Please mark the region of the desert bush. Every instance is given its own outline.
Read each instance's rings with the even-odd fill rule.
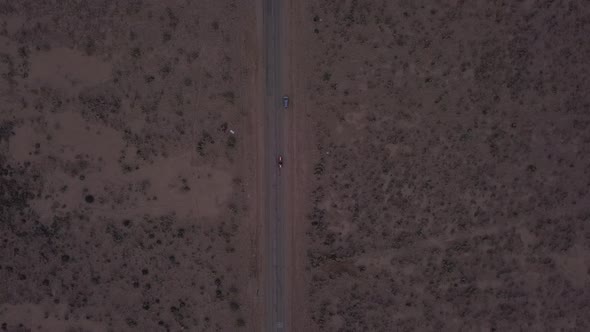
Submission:
[[[234,135],[230,135],[232,136],[229,136],[226,143],[228,148],[234,148],[236,146],[237,140],[235,136]]]
[[[236,97],[234,92],[232,91],[227,91],[222,94],[222,95],[227,102],[233,105],[235,103],[235,99]]]

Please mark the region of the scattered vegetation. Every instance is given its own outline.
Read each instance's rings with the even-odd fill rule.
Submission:
[[[585,126],[574,126],[587,120],[582,109],[588,98],[577,92],[590,87],[575,60],[589,51],[578,47],[582,31],[572,23],[577,15],[565,9],[532,7],[510,4],[505,11],[492,3],[428,4],[360,0],[344,2],[307,1],[306,56],[314,63],[302,76],[316,78],[307,90],[308,112],[302,117],[315,133],[307,223],[308,313],[315,329],[325,331],[508,330],[518,326],[528,329],[568,329],[561,322],[571,321],[586,327],[584,291],[589,275],[559,264],[575,253],[573,248],[588,248],[588,241],[583,234],[590,215],[580,204],[589,197],[579,181],[587,172],[588,159],[576,143],[590,139]],[[541,61],[559,66],[540,70],[536,64]],[[530,36],[540,36],[547,48],[539,48],[539,40]],[[520,23],[525,15],[529,21],[526,29]],[[531,283],[530,271],[541,275]],[[532,301],[540,304],[533,309],[526,304]],[[576,53],[558,51],[576,48]]]
[[[81,330],[89,324],[100,329],[117,331],[134,330],[205,330],[218,331],[249,327],[244,317],[252,303],[241,290],[253,264],[244,253],[251,248],[244,220],[249,216],[243,183],[229,183],[228,203],[221,200],[218,213],[202,214],[197,209],[181,214],[167,194],[194,205],[209,191],[210,174],[193,174],[193,169],[222,169],[232,177],[249,179],[252,175],[236,166],[240,146],[228,128],[247,134],[242,125],[245,116],[237,106],[245,63],[228,46],[229,40],[247,33],[237,13],[247,14],[248,8],[222,0],[214,6],[189,4],[180,5],[133,1],[110,4],[100,0],[88,8],[65,2],[52,4],[27,0],[0,9],[0,31],[5,45],[0,54],[0,68],[3,102],[0,117],[0,251],[0,283],[11,286],[0,292],[3,308],[0,317],[2,331],[27,331],[37,329],[31,322],[65,331]],[[9,310],[15,302],[33,314],[25,317]],[[54,303],[39,317],[33,317],[39,303]],[[168,184],[162,179],[165,172],[178,172]],[[32,18],[14,25],[6,23],[22,17]],[[211,17],[219,17],[211,26],[202,23]],[[86,61],[96,65],[77,68]],[[34,63],[49,54],[44,63]],[[128,300],[120,302],[115,297],[124,297]]]

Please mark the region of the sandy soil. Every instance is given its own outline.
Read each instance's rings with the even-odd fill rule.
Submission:
[[[298,290],[293,303],[295,331],[519,331],[584,331],[590,329],[590,205],[590,165],[589,60],[590,6],[574,1],[469,2],[457,1],[381,1],[367,0],[333,1],[307,0],[292,2],[292,57],[298,71],[292,73],[297,164],[296,209],[293,217],[295,276],[293,283]]]
[[[260,325],[258,235],[256,153],[257,139],[258,47],[256,8],[233,0],[208,1],[83,1],[75,2],[23,1],[0,4],[0,192],[0,323],[3,331],[153,331],[258,329]]]

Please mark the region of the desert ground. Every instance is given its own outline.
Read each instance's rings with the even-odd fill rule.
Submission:
[[[407,1],[361,0],[337,1],[304,0],[291,3],[291,51],[293,98],[297,163],[292,231],[295,293],[292,306],[294,331],[590,331],[590,78],[590,5],[580,1]]]
[[[259,229],[256,198],[256,145],[257,129],[255,112],[257,44],[256,7],[234,0],[174,1],[98,1],[3,1],[0,5],[0,310],[0,329],[6,331],[211,331],[256,330],[259,323]]]
[[[480,1],[284,0],[282,54],[284,90],[292,104],[280,119],[286,144],[284,178],[285,239],[287,279],[285,304],[288,331],[590,331],[590,52],[590,6],[579,0]],[[262,1],[215,0],[43,1],[0,1],[0,331],[264,331],[267,258],[261,159],[264,139],[262,67]]]

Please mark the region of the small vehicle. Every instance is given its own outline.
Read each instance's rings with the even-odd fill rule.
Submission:
[[[289,104],[289,98],[286,94],[282,99],[283,103],[283,107],[286,109],[288,108]]]
[[[278,158],[278,165],[279,169],[281,169],[283,165],[283,157],[280,155]]]

